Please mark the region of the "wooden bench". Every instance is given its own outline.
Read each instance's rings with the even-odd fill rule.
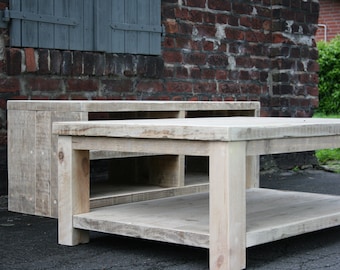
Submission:
[[[237,270],[246,268],[246,247],[252,246],[334,226],[340,225],[340,196],[336,196],[255,188],[246,189],[247,163],[247,157],[255,157],[259,155],[306,151],[340,146],[340,119],[290,118],[255,118],[251,121],[243,116],[223,118],[168,119],[79,122],[54,123],[53,132],[58,135],[59,210],[58,231],[59,243],[65,245],[74,245],[89,241],[89,230],[180,244],[209,248],[209,257],[210,269]],[[128,152],[179,155],[209,156],[209,192],[103,207],[90,210],[89,195],[89,150],[110,150],[120,152]]]
[[[52,217],[58,217],[57,178],[57,135],[52,135],[52,123],[56,121],[88,121],[92,118],[97,119],[176,118],[185,118],[223,116],[259,116],[260,108],[259,102],[182,102],[160,101],[60,101],[15,100],[7,102],[8,116],[8,148],[9,210],[24,213]],[[126,153],[114,153],[106,151],[90,151],[91,159],[99,159],[117,157],[111,163],[110,174],[119,175],[116,179],[91,185],[91,207],[97,207],[109,204],[122,203],[149,198],[201,191],[207,189],[206,181],[207,177],[203,177],[195,184],[184,183],[184,176],[185,170],[190,170],[191,159],[186,163],[189,168],[185,168],[184,156],[172,155],[161,155],[152,157],[132,158],[136,154]],[[112,183],[118,178],[130,178],[132,183],[138,182],[133,192],[126,193],[124,183]],[[250,163],[254,170],[258,172],[258,159]],[[248,186],[255,186],[259,183],[253,180]],[[186,184],[186,189],[176,189]],[[171,189],[164,189],[160,187],[174,187]],[[167,173],[163,173],[166,166],[168,168]],[[140,175],[145,176],[141,181]],[[202,167],[208,167],[203,163]],[[140,152],[138,156],[144,155]],[[114,188],[115,193],[111,194]]]

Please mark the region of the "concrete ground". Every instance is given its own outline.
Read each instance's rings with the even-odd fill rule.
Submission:
[[[183,270],[190,269],[195,270],[208,269],[208,250],[203,249],[121,237],[97,233],[92,233],[90,243],[73,247],[61,246],[57,244],[57,220],[9,212],[7,210],[7,198],[3,196],[0,199],[0,269],[7,270],[18,269],[22,270],[57,269],[91,269],[102,270],[106,269],[151,270]],[[336,270],[340,269],[340,226],[337,227],[254,247],[247,249],[247,269],[276,270],[313,270],[319,269]],[[317,170],[306,170],[296,172],[288,171],[276,175],[268,173],[261,176],[261,186],[275,188],[340,195],[340,174]]]

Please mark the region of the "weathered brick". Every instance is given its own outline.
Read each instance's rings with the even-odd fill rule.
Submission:
[[[217,22],[216,14],[209,12],[204,12],[203,15],[203,22],[208,23],[213,23],[213,24]]]
[[[72,70],[72,75],[77,76],[81,76],[83,73],[83,53],[79,51],[74,51],[73,53]]]
[[[59,75],[61,71],[62,60],[62,56],[60,51],[58,50],[51,50],[50,52],[50,56],[51,60],[50,67],[51,74],[55,75]]]
[[[214,42],[210,41],[203,41],[203,50],[208,51],[213,51],[214,49]]]
[[[245,32],[238,29],[226,28],[225,31],[225,35],[227,39],[236,40],[244,40],[245,34]]]
[[[176,69],[176,78],[188,78],[188,69],[182,66],[178,67]]]
[[[165,86],[166,86],[167,91],[172,92],[179,93],[183,93],[192,92],[192,88],[193,84],[190,82],[186,82],[174,81],[176,82],[171,81],[169,82],[167,82]]]
[[[163,54],[163,58],[166,63],[182,63],[183,61],[183,57],[180,51],[164,51]]]
[[[232,5],[232,9],[234,13],[241,14],[245,14],[250,15],[253,9],[253,7],[247,3],[243,3],[243,1],[233,1]]]
[[[217,87],[215,82],[198,82],[193,85],[193,93],[216,93],[217,91]]]
[[[94,73],[96,76],[100,76],[104,75],[105,67],[105,59],[104,54],[100,53],[96,53],[94,56]]]
[[[190,36],[182,36],[180,37],[176,37],[175,41],[176,43],[176,48],[181,49],[192,49],[192,40]]]
[[[114,55],[109,53],[106,53],[105,56],[106,59],[105,64],[105,74],[108,76],[115,74],[115,70]]]
[[[35,56],[35,50],[32,48],[26,48],[24,49],[25,55],[25,60],[26,68],[26,72],[36,72],[37,70],[37,68]]]
[[[165,21],[166,33],[172,34],[177,33],[179,28],[177,22],[174,20],[169,19]]]
[[[169,18],[176,18],[180,19],[187,20],[188,16],[188,9],[179,8],[175,8],[174,13],[175,11],[175,15],[173,16],[166,17]]]
[[[42,75],[46,75],[50,73],[50,69],[49,62],[50,62],[49,55],[49,50],[47,49],[39,49],[38,52],[38,73]]]
[[[84,69],[83,74],[86,75],[94,75],[94,54],[90,52],[84,52],[83,55],[83,61]]]
[[[199,36],[210,37],[215,37],[216,33],[216,26],[214,25],[207,25],[201,24],[203,25],[197,25],[196,29],[198,30],[198,34]]]
[[[8,78],[3,77],[1,78],[0,79],[0,93],[19,93],[20,89],[20,82],[19,78],[13,77],[6,77]]]
[[[175,39],[171,37],[168,37],[168,36],[164,38],[163,47],[166,48],[174,48],[175,46]]]
[[[229,26],[235,26],[235,27],[239,26],[239,18],[238,16],[230,15],[228,17],[228,22],[227,22]]]
[[[200,65],[204,65],[205,64],[207,59],[206,58],[206,54],[202,53],[193,53],[189,54],[186,54],[185,57],[185,63],[190,64]]]
[[[132,91],[133,87],[133,83],[132,80],[126,79],[125,80],[121,79],[112,79],[108,80],[102,80],[102,85],[101,87],[103,92],[108,93],[110,92],[115,93],[128,92]]]
[[[320,66],[319,66],[318,62],[314,61],[310,61],[308,62],[307,71],[310,72],[318,72],[320,70]]]
[[[229,94],[231,95],[240,93],[240,85],[238,83],[234,82],[226,82],[224,83],[220,83],[219,86],[219,91],[222,93]]]
[[[231,1],[219,0],[216,0],[212,1],[207,1],[208,3],[208,8],[211,9],[215,10],[230,11],[231,9]]]
[[[13,75],[17,75],[21,74],[22,58],[22,54],[21,50],[13,48],[6,50],[6,56],[7,70],[7,74],[11,76]]]
[[[164,86],[162,82],[160,81],[140,81],[136,86],[136,90],[140,92],[149,92],[147,93],[156,92],[160,92],[164,91]]]
[[[253,26],[252,25],[252,20],[250,16],[241,16],[239,20],[240,20],[240,26],[249,27]]]
[[[93,91],[97,91],[99,87],[99,84],[98,79],[77,78],[76,78],[71,78],[66,81],[66,91],[81,91],[85,92],[87,91],[91,92]]]
[[[206,0],[187,0],[186,3],[187,1],[187,6],[198,8],[205,8]]]
[[[216,14],[216,23],[223,24],[227,24],[228,20],[228,15],[224,14]]]
[[[66,51],[62,52],[62,58],[61,73],[62,75],[66,75],[67,76],[72,74],[72,53],[69,51]]]
[[[226,80],[228,72],[227,70],[223,69],[218,69],[220,70],[216,70],[215,77],[217,80]]]
[[[202,11],[198,10],[191,10],[189,11],[189,15],[188,19],[193,22],[203,23],[201,22],[203,22],[203,18],[204,14]]]
[[[163,73],[163,78],[171,78],[175,77],[175,72],[174,67],[165,67]]]
[[[313,86],[306,86],[306,91],[307,95],[311,96],[318,97],[319,93],[319,89],[318,89],[317,85]]]
[[[219,67],[226,67],[228,64],[228,59],[227,55],[223,54],[219,54],[213,55],[208,56],[207,63],[212,66]]]
[[[197,67],[194,67],[190,69],[190,74],[192,79],[201,79],[201,69]]]
[[[215,77],[216,71],[213,69],[212,69],[205,68],[201,70],[201,78],[204,79],[208,80],[215,79]]]
[[[183,21],[179,23],[178,26],[179,27],[178,31],[180,34],[191,35],[193,31],[193,25],[191,23],[183,22]]]
[[[59,91],[61,88],[62,81],[59,79],[53,79],[48,77],[40,76],[34,76],[32,77],[26,78],[25,82],[25,86],[26,90],[35,91]]]
[[[158,57],[155,57],[150,56],[146,57],[146,71],[144,75],[144,77],[156,79],[161,78],[164,68],[164,62],[162,58]]]

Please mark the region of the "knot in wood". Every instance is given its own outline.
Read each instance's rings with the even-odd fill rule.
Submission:
[[[63,151],[61,151],[58,153],[58,157],[60,161],[63,161],[64,159],[64,155]]]

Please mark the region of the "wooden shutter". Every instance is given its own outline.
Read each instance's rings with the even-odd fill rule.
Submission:
[[[161,54],[161,0],[10,0],[8,15],[11,20],[10,35],[11,46],[18,47],[26,47],[90,51],[103,51],[111,53],[154,54]]]
[[[161,0],[95,0],[96,30],[95,45],[96,50],[120,53],[143,54],[153,54],[157,55],[161,53],[161,36],[162,32],[161,21]]]
[[[75,50],[93,50],[93,0],[10,0],[9,5],[10,6],[9,15],[11,19],[10,35],[11,41],[11,46],[24,47],[49,48]]]

